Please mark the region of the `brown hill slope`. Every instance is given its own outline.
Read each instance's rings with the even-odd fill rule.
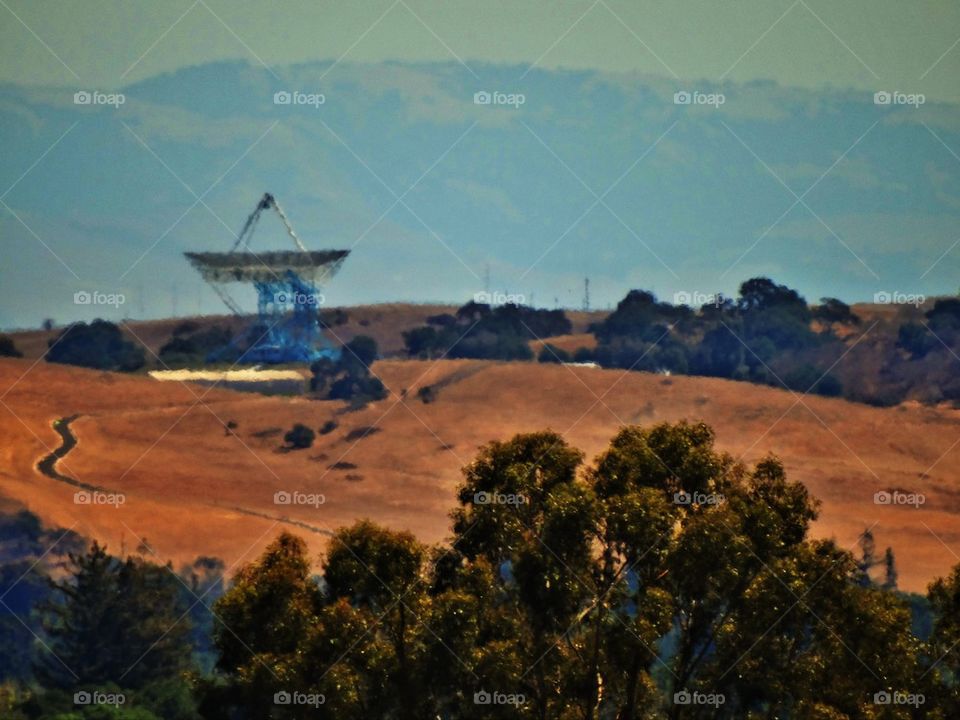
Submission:
[[[702,418],[717,430],[719,446],[752,462],[769,451],[782,456],[791,477],[802,480],[824,504],[815,532],[851,548],[864,528],[872,527],[879,546],[893,545],[900,568],[901,587],[917,590],[957,562],[960,549],[960,481],[954,468],[960,436],[960,413],[921,407],[873,408],[817,397],[798,398],[785,391],[728,381],[523,363],[382,361],[373,368],[396,395],[356,412],[344,413],[342,403],[250,395],[19,360],[0,360],[0,493],[17,499],[49,521],[130,548],[144,535],[160,555],[182,563],[200,554],[219,555],[230,566],[258,552],[286,518],[314,529],[300,528],[317,552],[323,548],[325,531],[365,516],[395,527],[412,529],[426,542],[444,538],[460,470],[484,441],[551,426],[593,458],[621,424]],[[62,474],[127,496],[121,507],[74,504],[74,487],[41,475],[35,462],[60,444],[53,420],[79,413],[71,427],[79,443],[57,467]],[[282,433],[298,421],[316,429],[331,419],[339,424],[307,450],[281,453]],[[874,492],[890,488],[926,494],[926,503],[920,508],[874,505]],[[317,508],[273,503],[276,491],[324,494],[326,502]],[[435,402],[422,404],[415,392],[425,385],[440,385]],[[223,429],[227,421],[238,424],[233,434]]]
[[[328,333],[330,341],[335,344],[347,343],[357,335],[369,335],[375,339],[383,356],[395,355],[404,351],[403,332],[425,324],[427,318],[433,315],[456,312],[458,306],[435,304],[385,303],[338,308],[346,313],[347,321],[342,325],[335,326]],[[174,329],[186,321],[203,328],[220,324],[239,334],[254,321],[253,317],[243,318],[232,315],[211,315],[201,317],[189,317],[155,320],[132,320],[123,322],[121,326],[133,343],[147,347],[147,361],[149,366],[158,365],[154,356],[171,339]],[[18,350],[28,359],[40,358],[47,350],[50,342],[60,335],[62,327],[49,330],[23,330],[7,333],[14,341]],[[574,332],[583,333],[593,323],[603,319],[607,313],[603,311],[568,311],[566,313],[572,324]],[[580,343],[592,346],[592,338]]]

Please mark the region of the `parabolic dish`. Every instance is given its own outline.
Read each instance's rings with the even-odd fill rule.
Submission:
[[[247,252],[218,253],[214,252],[188,252],[184,254],[206,281],[211,283],[256,282],[270,283],[286,279],[288,271],[318,287],[333,277],[349,254],[350,250],[324,250],[320,251],[271,251],[259,253]]]

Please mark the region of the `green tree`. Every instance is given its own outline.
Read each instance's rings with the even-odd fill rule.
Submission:
[[[214,695],[222,702],[243,708],[243,716],[253,718],[270,717],[274,707],[274,693],[298,689],[298,654],[301,644],[315,621],[321,605],[320,590],[311,575],[306,546],[302,539],[283,532],[268,546],[259,560],[239,571],[230,589],[213,606],[219,621],[215,635],[215,644],[219,652],[218,668],[228,677],[227,689]]]
[[[340,363],[342,370],[348,374],[357,377],[366,376],[369,372],[369,368],[378,358],[378,349],[376,341],[371,337],[363,335],[358,335],[346,344],[342,351]]]
[[[426,548],[411,535],[361,521],[336,533],[325,556],[321,584],[313,580],[303,543],[285,534],[256,563],[244,569],[219,605],[225,628],[217,637],[231,705],[244,717],[418,718],[578,720],[638,720],[642,718],[777,718],[855,720],[956,716],[959,664],[951,652],[960,638],[960,569],[930,588],[934,627],[928,647],[915,635],[907,598],[862,579],[875,562],[873,549],[858,557],[831,542],[807,537],[818,506],[801,483],[790,481],[775,456],[748,467],[715,447],[714,431],[703,423],[681,423],[622,428],[590,466],[583,468],[583,454],[551,430],[487,444],[463,471],[450,546]],[[327,700],[318,710],[272,706],[272,693],[284,687],[322,693]],[[886,692],[924,693],[931,699],[921,708],[875,705],[873,696]],[[524,702],[490,705],[473,702],[487,691],[516,695]],[[713,705],[677,702],[687,691],[715,699]]]
[[[300,423],[296,423],[284,436],[284,440],[288,447],[292,449],[305,449],[311,447],[315,438],[315,432],[310,428]]]
[[[727,327],[720,325],[709,330],[705,333],[694,358],[693,367],[695,373],[704,375],[728,378],[735,378],[745,362],[745,349],[743,344],[731,330]]]
[[[125,339],[119,327],[110,322],[98,319],[88,324],[81,322],[72,324],[63,330],[57,338],[49,341],[49,349],[45,357],[48,362],[57,362],[104,370],[134,371],[145,365],[145,356],[142,348]]]
[[[76,684],[102,684],[115,681],[124,670],[106,650],[116,648],[119,638],[114,620],[115,604],[119,590],[115,559],[108,555],[105,548],[94,542],[87,554],[71,555],[70,559],[73,566],[72,577],[52,584],[58,599],[44,606],[45,615],[44,624],[51,652],[41,655],[36,673],[45,686],[69,688]]]
[[[539,363],[563,363],[570,362],[571,356],[566,350],[554,346],[545,342],[537,357]]]
[[[591,489],[576,476],[584,455],[550,431],[516,436],[511,441],[489,443],[464,471],[464,481],[457,493],[462,507],[453,512],[456,547],[471,562],[479,561],[498,573],[496,601],[500,609],[485,621],[501,627],[493,636],[515,644],[506,658],[501,643],[492,643],[480,651],[478,679],[493,685],[474,689],[526,694],[536,717],[556,717],[569,700],[557,694],[557,687],[578,687],[572,700],[588,713],[596,704],[599,677],[590,669],[593,659],[584,670],[579,663],[595,650],[570,637],[571,629],[582,624],[597,593],[594,559],[590,550],[596,535],[596,500]],[[515,675],[509,669],[520,669]]]
[[[783,379],[783,383],[788,389],[801,393],[814,393],[830,397],[835,397],[842,394],[842,384],[832,374],[826,374],[809,364],[802,364],[790,370]]]
[[[5,335],[0,335],[0,357],[17,357],[15,358],[23,357],[22,353],[17,349],[12,339]]]
[[[891,547],[888,547],[885,552],[883,561],[884,575],[884,579],[882,585],[883,589],[892,591],[897,589],[898,575],[894,553]]]
[[[856,325],[860,323],[860,319],[851,309],[849,305],[836,298],[826,297],[820,299],[821,304],[813,309],[812,314],[813,318],[826,323],[836,323],[848,325]]]
[[[53,583],[54,599],[44,605],[44,625],[49,651],[42,655],[37,669],[38,675],[46,686],[68,688],[84,685],[116,683],[126,688],[141,687],[154,678],[175,676],[189,667],[188,622],[180,619],[183,611],[179,602],[179,582],[168,567],[158,566],[133,556],[123,562],[107,554],[106,549],[95,542],[86,554],[70,555],[72,568],[69,576]]]
[[[960,633],[960,563],[953,569],[948,577],[937,579],[928,587],[928,595],[934,616],[933,630],[929,643],[929,658],[926,672],[931,676],[938,705],[942,707],[946,717],[960,717]]]
[[[409,355],[421,359],[431,359],[436,355],[439,349],[439,335],[437,329],[429,325],[418,327],[407,331],[403,331],[402,335],[406,349]]]
[[[322,397],[351,401],[355,405],[360,405],[385,398],[388,392],[380,379],[371,374],[370,367],[378,357],[378,349],[375,340],[367,336],[359,335],[345,345],[336,361],[326,358],[322,358],[311,365],[312,377],[310,381],[311,391]]]
[[[387,657],[391,669],[384,678],[391,691],[398,716],[412,719],[418,717],[426,693],[425,676],[417,672],[423,634],[418,616],[425,611],[422,573],[427,551],[410,533],[398,533],[381,528],[367,521],[360,521],[351,527],[338,531],[331,542],[324,562],[324,576],[328,596],[339,601],[345,600],[366,615],[366,622],[377,622],[390,651]]]
[[[778,285],[767,277],[756,277],[745,281],[740,285],[739,292],[740,298],[738,304],[742,311],[761,311],[777,309],[782,309],[803,319],[809,319],[810,311],[805,300],[795,291],[784,285]]]

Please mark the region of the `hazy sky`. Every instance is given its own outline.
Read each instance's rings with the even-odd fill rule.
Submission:
[[[75,306],[76,291],[96,289],[139,297],[113,315],[223,311],[182,258],[183,250],[225,248],[263,190],[276,192],[311,247],[358,247],[331,289],[332,303],[408,300],[463,301],[479,290],[490,267],[494,289],[520,291],[544,304],[578,305],[584,276],[589,274],[594,303],[615,303],[631,287],[648,288],[669,299],[678,290],[733,293],[740,280],[763,273],[799,289],[813,300],[825,294],[860,301],[882,290],[935,294],[955,291],[960,264],[960,82],[960,0],[595,0],[561,1],[355,0],[350,2],[214,0],[0,0],[0,244],[0,327],[34,325],[44,318],[71,319],[110,308]],[[273,93],[296,88],[326,92],[331,102],[311,109],[276,104]],[[730,102],[715,109],[677,104],[676,91],[719,89]],[[75,92],[122,88],[126,103],[117,107],[77,105]],[[523,107],[491,107],[473,101],[479,89],[527,93]],[[926,95],[926,103],[891,106],[874,103],[875,91]],[[416,187],[403,205],[395,193]]]
[[[689,79],[746,81],[761,78],[804,87],[834,86],[923,92],[930,98],[960,101],[960,4],[954,0],[841,0],[696,0],[637,2],[622,0],[527,2],[520,0],[350,0],[345,2],[234,0],[2,0],[0,10],[0,80],[20,83],[109,88],[181,67],[219,59],[243,58],[271,65],[344,56],[355,61],[405,60],[410,61],[450,60],[537,64],[541,66],[648,72]]]

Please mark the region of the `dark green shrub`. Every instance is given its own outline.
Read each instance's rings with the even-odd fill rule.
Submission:
[[[50,348],[46,355],[47,361],[74,365],[102,370],[134,371],[144,366],[145,360],[143,349],[124,338],[119,328],[113,323],[98,319],[88,324],[81,322],[73,324],[64,329],[56,339],[50,341]]]
[[[568,352],[562,348],[558,348],[546,342],[538,355],[538,362],[543,363],[557,363],[555,364],[570,362],[570,356]]]
[[[284,435],[284,440],[289,449],[305,449],[311,447],[315,438],[315,432],[307,426],[300,423],[296,423],[291,430]]]
[[[23,356],[21,352],[16,348],[12,339],[7,336],[0,335],[0,357],[16,357],[18,358]]]

